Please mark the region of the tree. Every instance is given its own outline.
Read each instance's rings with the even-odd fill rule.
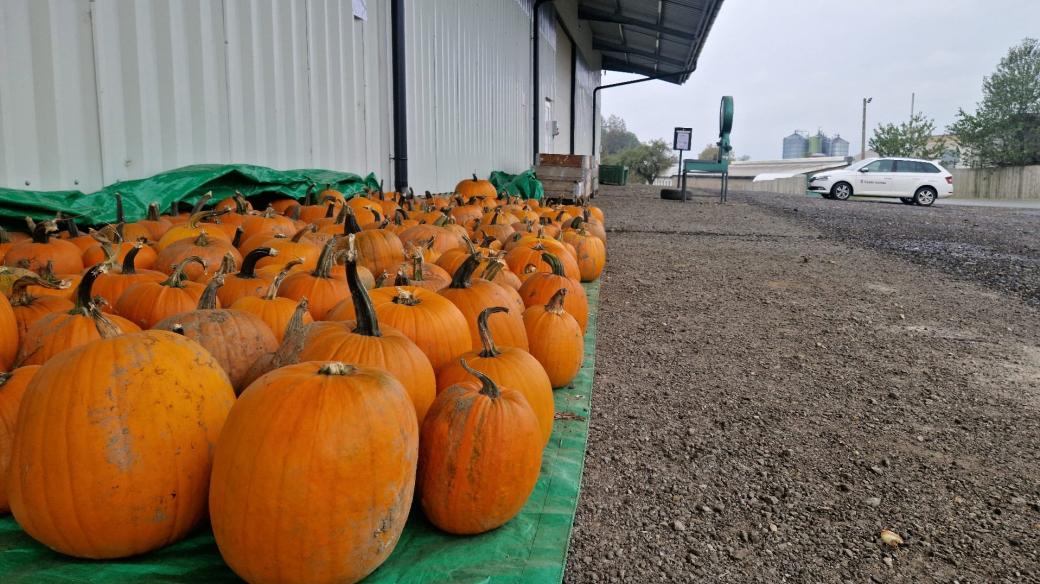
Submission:
[[[640,144],[636,147],[627,150],[620,155],[621,163],[627,166],[638,177],[647,184],[652,184],[661,174],[669,169],[676,163],[677,159],[672,153],[670,144],[660,138],[647,143]]]
[[[898,124],[879,124],[869,142],[869,147],[883,157],[890,157],[894,156],[930,159],[936,159],[942,156],[945,148],[944,140],[935,140],[932,135],[935,128],[935,122],[920,112],[913,115],[909,121]]]
[[[974,164],[982,166],[1018,166],[1040,164],[1040,41],[1028,37],[1010,49],[993,74],[983,79],[983,98],[972,115],[960,108],[956,121],[948,128],[963,151],[962,158],[970,158]]]
[[[638,137],[633,133],[628,131],[624,120],[618,116],[612,115],[602,124],[601,139],[602,148],[601,153],[604,160],[609,156],[617,155],[626,150],[638,147],[640,144]]]
[[[717,145],[712,143],[705,146],[701,151],[698,156],[698,160],[717,160],[719,149]]]

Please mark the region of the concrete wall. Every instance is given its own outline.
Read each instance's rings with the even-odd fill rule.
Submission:
[[[954,198],[1010,199],[1040,199],[1040,165],[1035,166],[995,168],[955,169],[951,171],[954,177]]]
[[[729,177],[729,191],[772,192],[786,194],[806,194],[806,185],[804,176],[793,177],[769,181],[754,182],[750,177]],[[716,177],[699,177],[687,176],[687,188],[692,188],[710,190],[719,190],[721,179]],[[666,178],[655,180],[655,185],[678,188],[680,185],[677,176],[670,179]]]

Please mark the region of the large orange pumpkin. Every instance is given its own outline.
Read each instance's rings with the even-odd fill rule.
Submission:
[[[192,214],[186,223],[173,226],[165,232],[161,239],[156,244],[156,250],[160,253],[172,244],[185,239],[193,240],[205,231],[211,238],[224,240],[230,242],[232,238],[223,230],[213,224],[200,225],[203,220],[218,217],[227,213],[227,211],[200,211]],[[161,262],[156,264],[162,266]]]
[[[234,400],[233,389],[214,358],[197,343],[167,331],[150,331],[104,339],[63,352],[38,370],[27,387],[19,412],[17,432],[8,483],[11,508],[17,522],[30,536],[56,551],[77,557],[98,559],[134,556],[168,545],[184,537],[205,518],[208,484],[214,447]]]
[[[463,359],[461,366],[482,383],[478,386],[469,382],[452,386],[439,394],[422,426],[417,486],[422,507],[428,519],[439,528],[450,533],[465,535],[483,533],[505,524],[520,512],[538,481],[544,442],[536,415],[520,392],[504,386],[500,387],[487,375],[469,367]]]
[[[136,222],[137,225],[145,229],[149,234],[148,240],[152,241],[158,241],[172,225],[170,221],[160,215],[158,202],[149,203],[146,219]]]
[[[222,557],[239,576],[250,582],[278,582],[286,584],[357,582],[376,569],[393,551],[404,527],[413,498],[418,450],[418,429],[413,407],[402,385],[385,371],[333,362],[306,362],[273,370],[250,385],[235,404],[216,446],[209,500],[211,524]]]
[[[223,285],[224,278],[221,274],[209,282],[195,310],[171,316],[157,323],[153,328],[175,332],[197,342],[210,352],[228,376],[237,394],[244,388],[245,377],[255,361],[263,355],[274,351],[278,346],[278,340],[265,322],[250,312],[232,309],[217,309],[217,289]]]
[[[430,361],[413,341],[395,329],[380,325],[368,293],[358,279],[356,253],[353,249],[347,255],[347,277],[356,313],[356,321],[317,323],[309,327],[305,341],[297,359],[301,361],[342,361],[362,366],[381,368],[392,374],[405,388],[415,408],[417,419],[421,423],[436,393],[436,378]]]
[[[115,306],[116,313],[145,329],[151,328],[160,321],[170,316],[191,310],[196,307],[206,287],[202,284],[186,280],[183,274],[184,268],[191,263],[206,264],[198,256],[192,256],[181,261],[166,280],[159,282],[144,281],[131,285],[120,297]]]
[[[606,257],[606,248],[603,240],[589,232],[583,225],[592,225],[587,223],[583,223],[581,218],[576,218],[573,223],[574,228],[566,230],[561,237],[563,241],[572,245],[576,249],[578,265],[582,282],[590,282],[596,280],[600,275],[605,265]]]
[[[480,264],[482,257],[478,254],[472,254],[456,271],[450,284],[437,293],[452,302],[463,313],[470,330],[471,348],[480,350],[481,346],[478,324],[478,318],[484,309],[495,306],[513,306],[513,299],[502,286],[485,280],[473,279],[473,273]],[[528,349],[528,341],[520,313],[502,313],[489,323],[490,329],[500,345]]]
[[[569,291],[565,298],[564,307],[576,320],[581,328],[582,332],[586,331],[589,311],[587,297],[583,287],[578,281],[568,277],[564,274],[562,265],[557,256],[546,251],[542,253],[541,258],[550,268],[551,272],[537,272],[532,274],[524,281],[519,290],[519,294],[526,307],[546,304],[560,288],[565,288]]]
[[[345,234],[355,236],[355,244],[358,254],[358,260],[361,265],[367,268],[374,274],[380,274],[384,272],[394,273],[398,266],[405,258],[403,243],[398,235],[386,229],[362,229],[359,224],[353,212],[349,212],[345,222]]]
[[[491,307],[482,311],[478,321],[482,349],[468,352],[461,356],[474,369],[486,374],[499,385],[512,388],[522,393],[537,416],[544,445],[548,443],[552,430],[555,412],[552,385],[541,364],[527,351],[514,347],[497,347],[488,325],[488,319],[491,314],[509,311],[504,307]],[[437,389],[439,393],[454,385],[472,381],[472,377],[461,365],[460,360],[453,360],[439,370],[437,376]]]
[[[392,282],[388,281],[383,285],[408,285],[420,287],[436,292],[446,287],[451,281],[451,275],[438,265],[426,263],[420,250],[413,253],[411,259],[400,264],[397,269],[397,278]]]
[[[230,254],[237,265],[242,263],[243,258],[240,252],[233,247],[229,240],[212,237],[208,230],[203,230],[197,237],[180,240],[169,245],[159,253],[154,263],[156,269],[166,274],[171,274],[177,266],[181,264],[184,259],[190,257],[199,257],[204,261],[197,264],[193,263],[185,264],[182,269],[185,276],[190,280],[197,282],[208,281],[209,277],[206,270],[207,266],[219,266],[226,254]]]
[[[542,365],[554,388],[563,387],[570,383],[579,372],[584,355],[584,340],[581,329],[574,317],[564,309],[564,299],[568,292],[566,288],[560,288],[545,305],[533,305],[524,312],[523,318],[530,340],[530,352]]]
[[[52,312],[38,319],[25,333],[18,357],[18,363],[22,365],[43,364],[56,355],[68,349],[87,344],[99,339],[140,331],[139,326],[119,316],[102,314],[92,295],[92,288],[97,277],[107,269],[107,264],[100,264],[88,269],[78,286],[75,307],[69,311]]]
[[[218,291],[218,298],[222,306],[230,306],[239,299],[248,296],[261,296],[270,284],[270,279],[262,276],[256,272],[258,263],[261,259],[279,255],[278,250],[270,247],[259,247],[245,254],[238,272],[225,275],[225,283]]]
[[[84,268],[79,247],[68,241],[50,237],[59,230],[54,221],[46,221],[35,224],[32,235],[32,239],[18,242],[11,245],[4,256],[4,265],[28,269],[34,272],[38,272],[50,261],[53,265],[54,271],[59,274],[76,273],[82,272]]]
[[[322,247],[306,237],[315,231],[315,227],[311,225],[306,225],[290,237],[280,235],[265,240],[262,245],[277,251],[261,259],[256,263],[257,267],[262,267],[270,265],[283,265],[288,261],[295,258],[303,259],[302,265],[304,269],[313,270],[316,266]]]
[[[10,512],[10,507],[6,487],[16,432],[17,415],[24,392],[29,382],[41,366],[31,365],[16,369],[8,373],[0,373],[0,485],[5,485],[0,490],[0,514]]]
[[[288,263],[269,285],[267,291],[261,296],[246,295],[241,297],[232,304],[231,308],[248,312],[254,314],[266,323],[272,331],[279,343],[283,341],[290,321],[299,303],[291,299],[277,296],[278,291],[282,283],[299,260],[295,259]],[[301,315],[301,324],[313,323],[313,319],[308,311]]]

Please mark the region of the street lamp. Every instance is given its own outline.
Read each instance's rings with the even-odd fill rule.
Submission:
[[[872,102],[872,97],[867,98],[863,98],[862,123],[861,146],[861,160],[865,158],[866,150],[866,116],[867,104]]]

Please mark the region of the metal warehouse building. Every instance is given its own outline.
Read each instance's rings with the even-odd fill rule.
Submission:
[[[693,68],[722,0],[188,0],[178,1],[86,0],[0,0],[0,188],[94,190],[111,183],[198,163],[247,163],[282,168],[327,168],[361,173],[375,172],[390,185],[403,179],[419,189],[449,190],[461,176],[498,169],[515,172],[531,167],[535,152],[592,154],[598,122],[593,99],[603,70],[626,71],[684,83]]]

